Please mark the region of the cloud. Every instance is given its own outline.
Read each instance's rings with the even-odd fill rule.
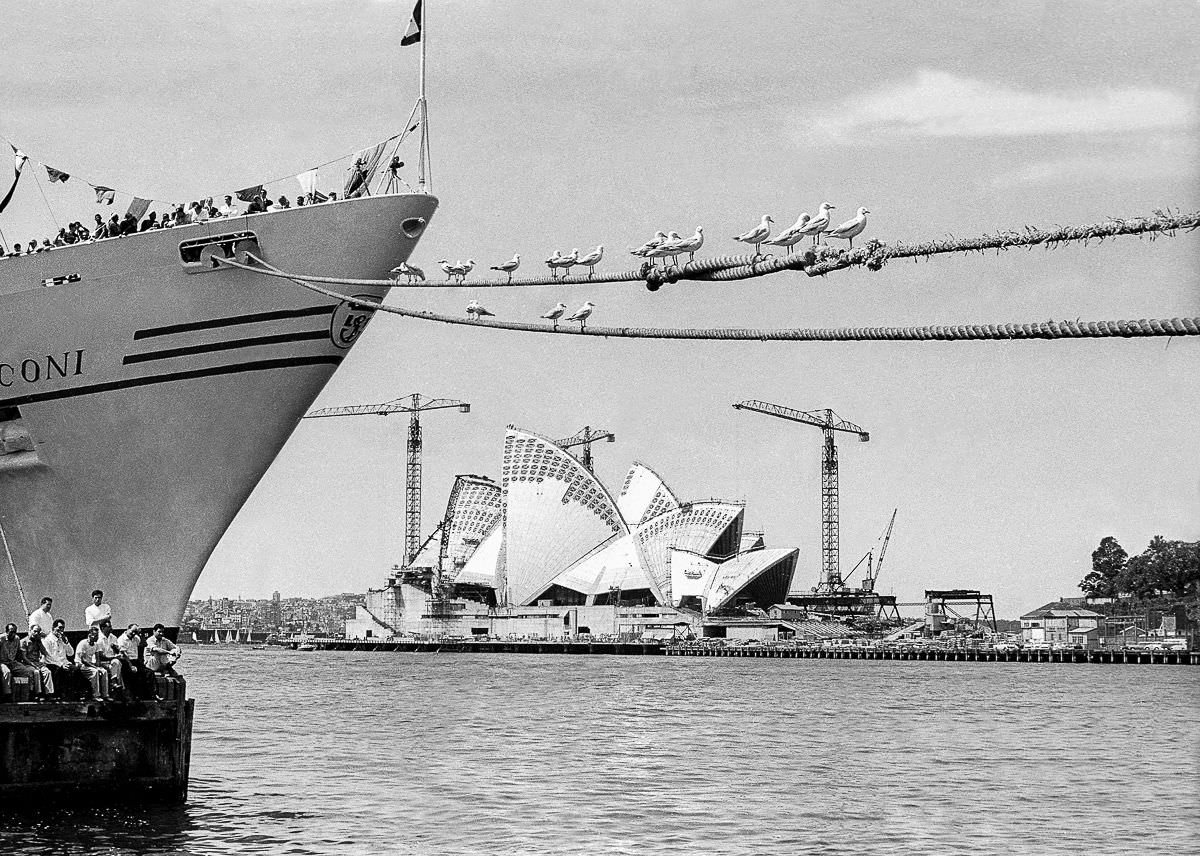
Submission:
[[[943,137],[1002,137],[1109,133],[1178,128],[1194,123],[1196,111],[1191,97],[1162,88],[1132,87],[1076,92],[1038,92],[1018,90],[941,71],[923,69],[914,78],[847,101],[840,112],[815,120],[815,130],[833,139],[883,142],[892,140]]]
[[[995,176],[990,182],[992,187],[1002,189],[1033,185],[1062,184],[1077,184],[1083,182],[1102,182],[1110,186],[1113,182],[1144,182],[1162,179],[1190,180],[1198,174],[1197,165],[1194,159],[1194,146],[1191,140],[1178,133],[1156,132],[1138,140],[1105,147],[1103,151],[1032,161]]]

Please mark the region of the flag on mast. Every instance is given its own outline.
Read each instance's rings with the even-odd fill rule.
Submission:
[[[115,198],[115,193],[114,189],[103,186],[93,186],[96,196],[96,204],[102,204],[113,205]]]
[[[59,182],[66,183],[71,176],[67,173],[52,167],[46,164],[45,166],[50,184],[51,183]]]
[[[417,0],[410,23],[401,41],[401,45],[405,46],[417,43],[421,40],[421,31],[423,23],[422,4],[423,0]]]
[[[10,202],[19,181],[23,167],[27,159],[26,155],[10,143],[10,148],[12,148],[14,160],[14,177],[12,185],[4,197],[0,201],[0,213],[4,210]]]

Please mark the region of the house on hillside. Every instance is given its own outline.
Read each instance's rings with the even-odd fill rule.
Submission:
[[[1047,604],[1021,616],[1022,637],[1025,643],[1038,642],[1045,642],[1067,644],[1071,642],[1070,635],[1073,631],[1078,631],[1098,628],[1103,616],[1078,604],[1063,600],[1058,600]]]

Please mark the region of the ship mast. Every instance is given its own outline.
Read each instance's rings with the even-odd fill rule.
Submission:
[[[422,0],[417,5],[416,12],[421,19],[417,21],[420,37],[420,65],[419,78],[420,93],[419,100],[420,122],[420,135],[418,188],[419,192],[426,192],[427,172],[429,189],[432,192],[432,170],[429,149],[428,115],[426,93],[426,53],[428,34],[426,26],[426,0]]]

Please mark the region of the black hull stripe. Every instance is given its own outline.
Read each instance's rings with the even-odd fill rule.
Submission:
[[[214,329],[231,326],[322,315],[331,315],[337,307],[333,304],[292,310],[282,310],[185,323],[145,329],[136,331],[132,337],[136,340],[191,331]]]
[[[329,330],[318,330],[238,339],[129,355],[124,357],[123,364],[127,365],[132,364],[176,357],[250,347],[302,341],[310,341],[329,338]]]
[[[88,386],[44,392],[0,400],[0,407],[15,406],[76,397],[144,386],[246,372],[327,364],[336,366],[343,360],[343,355],[320,355],[316,356],[295,357],[256,361],[173,373],[135,378]]]

